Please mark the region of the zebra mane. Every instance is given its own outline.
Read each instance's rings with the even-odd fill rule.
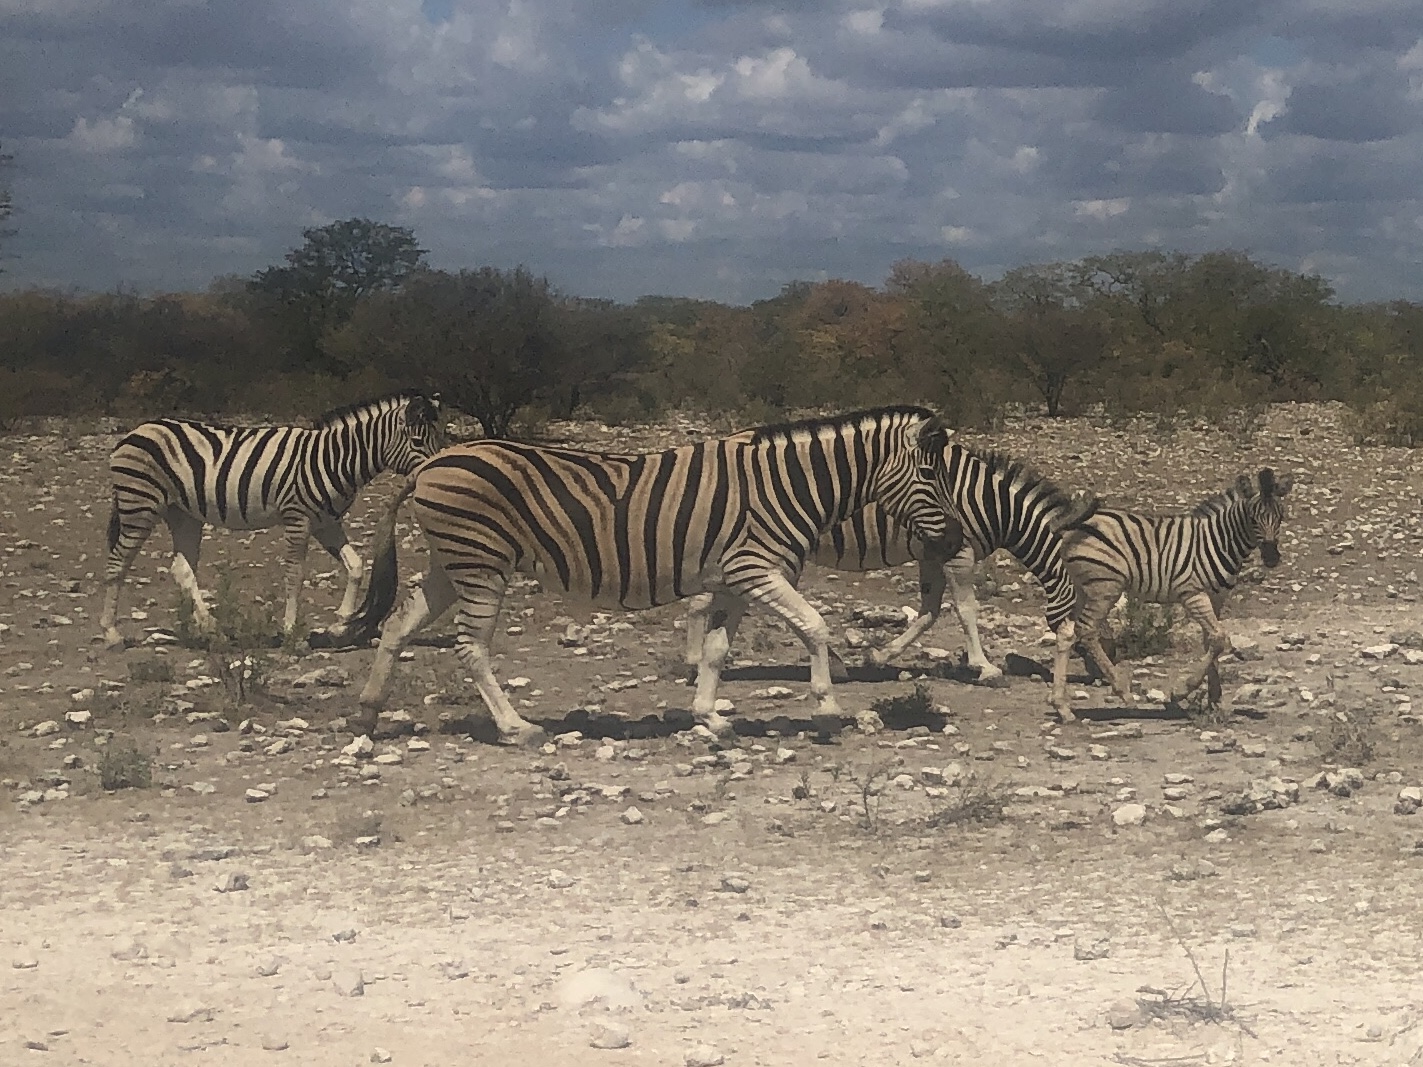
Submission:
[[[1250,481],[1242,476],[1237,482],[1223,490],[1208,497],[1198,503],[1190,512],[1192,516],[1204,518],[1220,514],[1239,504],[1245,503],[1255,495]]]
[[[937,418],[933,412],[923,407],[912,405],[892,405],[884,407],[867,409],[753,428],[747,431],[751,443],[784,440],[797,435],[815,435],[824,430],[837,430],[895,416],[916,417],[927,421]]]
[[[340,423],[350,416],[362,413],[393,408],[423,395],[417,390],[403,390],[392,394],[348,404],[328,410],[314,420],[313,429],[327,429]]]
[[[968,455],[986,466],[990,474],[996,474],[1020,490],[1036,493],[1059,517],[1065,517],[1081,509],[1088,501],[1079,501],[1049,478],[1041,474],[1027,462],[1007,453],[977,446],[957,445]],[[1094,495],[1091,499],[1093,511],[1097,502]]]

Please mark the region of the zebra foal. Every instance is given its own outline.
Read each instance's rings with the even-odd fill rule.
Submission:
[[[1080,642],[1126,703],[1132,700],[1130,671],[1114,665],[1103,648],[1100,631],[1110,611],[1123,592],[1160,604],[1181,603],[1202,630],[1206,654],[1169,696],[1175,702],[1194,690],[1210,675],[1212,700],[1219,700],[1218,657],[1230,648],[1230,638],[1218,620],[1223,599],[1258,546],[1263,564],[1270,569],[1280,564],[1278,539],[1285,512],[1283,500],[1292,485],[1290,477],[1277,478],[1272,468],[1262,468],[1255,478],[1241,476],[1233,486],[1203,501],[1189,513],[1154,517],[1103,508],[1064,527],[1066,565],[1079,590],[1077,622]],[[1055,674],[1066,674],[1066,651],[1059,645]]]
[[[774,427],[652,454],[609,454],[492,440],[451,447],[420,466],[391,506],[378,531],[371,579],[364,605],[338,636],[368,641],[393,607],[396,590],[395,517],[402,501],[413,496],[415,517],[431,548],[430,570],[401,613],[385,623],[374,665],[360,698],[367,727],[380,706],[401,647],[411,635],[458,603],[456,647],[505,741],[519,741],[539,731],[516,713],[490,669],[490,644],[507,584],[514,572],[538,572],[542,581],[597,602],[636,611],[712,590],[722,615],[757,603],[783,617],[811,652],[811,688],[825,713],[838,712],[831,686],[827,626],[793,586],[806,557],[823,532],[873,500],[931,542],[943,533],[947,519],[936,497],[934,470],[942,457],[943,429],[932,412],[899,406]],[[692,708],[699,720],[722,734],[731,727],[714,709],[718,670],[703,669]],[[727,641],[722,617],[707,642]]]
[[[438,397],[406,392],[331,411],[311,429],[293,426],[229,427],[182,419],[159,419],[140,425],[125,435],[111,453],[112,505],[108,529],[105,598],[100,627],[109,648],[125,643],[116,623],[119,589],[139,550],[161,517],[173,537],[172,575],[181,592],[191,600],[197,628],[210,632],[215,625],[195,580],[204,523],[239,531],[283,526],[287,544],[286,603],[282,629],[289,634],[297,624],[297,608],[309,538],[315,538],[347,571],[347,585],[339,613],[343,620],[354,612],[363,570],[359,555],[350,545],[341,521],[360,489],[386,469],[405,474],[446,444]]]
[[[980,682],[1001,678],[1002,670],[987,659],[980,640],[972,568],[1001,548],[1011,553],[1041,583],[1047,597],[1045,617],[1059,644],[1070,650],[1074,640],[1075,589],[1064,565],[1058,528],[1072,518],[1080,520],[1095,507],[1095,501],[1079,506],[1053,483],[1013,457],[952,442],[944,444],[944,465],[939,469],[940,496],[962,529],[962,546],[945,558],[945,542],[927,544],[873,503],[823,534],[807,562],[843,571],[858,572],[919,562],[921,611],[909,628],[886,647],[869,651],[870,661],[882,666],[923,636],[939,620],[947,581],[956,615],[965,631],[969,665],[978,669]],[[687,620],[687,663],[700,664],[711,594],[703,594],[691,599]],[[1065,673],[1054,675],[1051,703],[1060,709],[1067,706]]]

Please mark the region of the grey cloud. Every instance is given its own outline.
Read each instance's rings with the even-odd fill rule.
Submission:
[[[1269,134],[1298,133],[1335,141],[1365,142],[1386,140],[1419,128],[1423,123],[1423,102],[1407,99],[1407,81],[1381,72],[1370,72],[1337,84],[1307,83],[1296,86],[1290,96],[1286,113],[1273,126]]]

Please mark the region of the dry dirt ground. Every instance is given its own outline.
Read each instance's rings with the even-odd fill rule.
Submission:
[[[1334,407],[1281,407],[1225,430],[1161,423],[1024,422],[990,437],[1072,488],[1094,487],[1115,503],[1172,508],[1267,462],[1297,477],[1281,568],[1249,571],[1227,612],[1243,654],[1224,664],[1227,711],[1215,723],[1128,713],[1080,682],[1083,723],[1050,726],[1042,681],[1015,676],[1007,688],[972,687],[945,675],[962,642],[951,616],[884,681],[864,672],[840,691],[848,713],[926,682],[943,715],[874,736],[818,732],[808,720],[803,653],[778,626],[749,619],[725,687],[745,735],[724,750],[682,729],[679,610],[606,615],[522,585],[508,600],[498,669],[530,716],[565,734],[541,751],[501,749],[457,731],[476,701],[449,649],[425,644],[404,664],[374,752],[349,755],[341,716],[351,710],[371,654],[254,653],[246,692],[204,652],[145,643],[111,654],[95,642],[107,501],[104,460],[115,435],[62,427],[0,441],[0,1064],[178,1064],[911,1064],[1423,1064],[1423,985],[1419,985],[1423,819],[1399,793],[1420,784],[1420,727],[1410,698],[1423,679],[1423,612],[1417,599],[1423,466],[1413,452],[1353,446]],[[1043,657],[1040,591],[1013,563],[992,563],[980,585],[989,655]],[[278,535],[211,533],[200,578],[212,590],[223,565],[244,608],[279,597]],[[833,627],[885,641],[862,609],[911,605],[914,573],[806,576]],[[125,592],[120,619],[134,641],[176,621],[165,534],[156,534]],[[688,420],[638,431],[558,424],[553,430],[596,446],[650,448],[706,429]],[[105,792],[98,769],[134,746],[153,760],[150,786]],[[313,555],[306,617],[324,624],[340,597],[331,562]],[[351,531],[362,546],[394,483],[383,479],[358,502]],[[1199,639],[1182,628],[1168,665],[1179,670]],[[1143,688],[1165,681],[1167,662],[1138,663]],[[401,574],[423,565],[408,533]]]

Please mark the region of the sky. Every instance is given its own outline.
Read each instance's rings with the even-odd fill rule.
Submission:
[[[1423,297],[1423,2],[1399,0],[787,0],[224,0],[0,0],[0,148],[15,158],[3,180],[13,191],[15,235],[0,245],[0,288],[183,290],[278,263],[306,228],[357,215],[411,228],[438,268],[525,265],[571,294],[629,300],[650,293],[745,303],[774,295],[789,281],[843,278],[880,285],[898,259],[951,260],[988,279],[1010,268],[1120,250],[1243,251],[1262,261],[1327,278],[1345,301]]]

